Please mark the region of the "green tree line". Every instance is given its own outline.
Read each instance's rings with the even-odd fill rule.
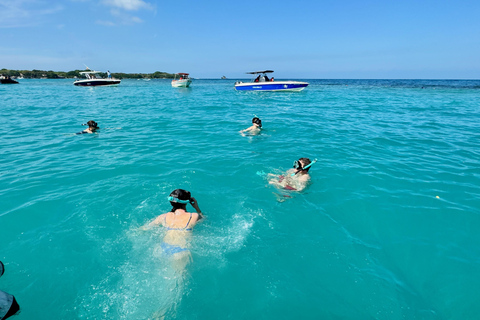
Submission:
[[[4,69],[0,69],[0,74],[3,75],[13,77],[18,77],[22,76],[25,78],[44,78],[51,79],[74,78],[80,78],[84,77],[79,73],[86,70],[78,70],[70,71],[66,72],[60,71],[31,70],[11,70],[3,68]],[[157,71],[153,73],[111,73],[112,77],[120,79],[138,79],[149,78],[154,79],[173,78],[174,74],[163,72]],[[100,73],[99,75],[106,78],[107,74],[105,73]]]

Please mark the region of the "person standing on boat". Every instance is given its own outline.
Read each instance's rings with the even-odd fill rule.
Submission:
[[[252,120],[252,126],[249,127],[249,128],[239,131],[243,136],[246,133],[250,135],[257,135],[261,132],[262,124],[261,120],[257,117],[255,116]]]
[[[111,78],[111,74],[109,70],[107,70],[107,78]]]

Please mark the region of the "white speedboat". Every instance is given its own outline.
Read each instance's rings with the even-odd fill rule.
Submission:
[[[99,74],[103,72],[99,71],[93,71],[89,69],[86,69],[89,71],[84,71],[79,73],[85,76],[85,79],[76,80],[73,84],[77,86],[114,86],[120,84],[121,80],[111,77],[109,72],[106,74],[108,74],[107,78],[101,78]]]
[[[306,82],[294,81],[278,81],[274,80],[274,77],[268,78],[267,73],[272,73],[275,71],[269,70],[262,71],[248,72],[246,73],[258,76],[249,82],[236,81],[235,85],[235,89],[241,91],[301,91],[310,84]]]
[[[188,73],[179,73],[175,74],[174,78],[171,83],[172,87],[189,87],[192,82],[191,78],[190,78]]]

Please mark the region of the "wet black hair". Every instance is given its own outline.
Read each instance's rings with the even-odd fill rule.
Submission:
[[[191,197],[191,193],[190,192],[183,189],[175,189],[175,190],[171,192],[169,196],[181,200],[190,201]],[[184,209],[185,211],[186,205],[186,204],[170,201],[170,203],[172,206],[171,212],[175,212],[175,210],[180,209]]]
[[[261,126],[262,128],[262,124],[261,121],[258,117],[254,117],[252,120],[252,123],[258,124],[260,128]]]

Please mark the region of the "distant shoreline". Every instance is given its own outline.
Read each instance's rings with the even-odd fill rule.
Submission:
[[[0,75],[9,76],[13,78],[34,79],[63,79],[70,78],[68,79],[84,78],[79,72],[88,71],[90,70],[75,70],[66,72],[62,71],[58,71],[33,70],[13,70],[2,68],[4,69],[0,69]],[[153,73],[110,73],[114,78],[121,79],[173,79],[175,74],[157,71]],[[102,77],[106,77],[108,73],[102,72],[98,74]]]

